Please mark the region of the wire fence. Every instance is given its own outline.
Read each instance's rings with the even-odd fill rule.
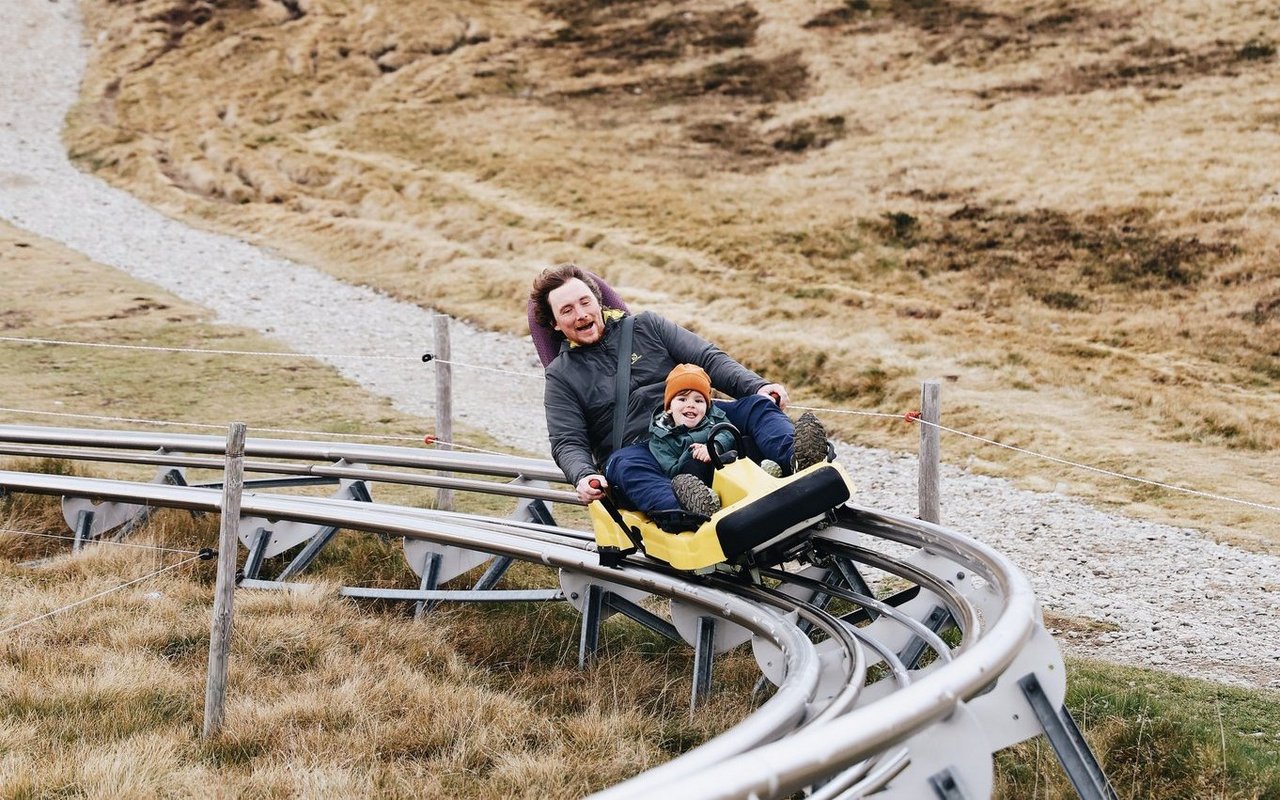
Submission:
[[[11,634],[19,628],[26,627],[74,608],[78,608],[105,596],[145,581],[150,580],[183,567],[188,564],[205,558],[201,553],[169,565],[132,580],[107,589],[56,608],[32,618],[0,629],[0,636]]]
[[[202,555],[205,551],[199,551],[128,542],[97,539],[96,543],[108,546],[126,548],[133,548],[161,552],[194,555]],[[51,534],[25,530],[0,527],[0,534],[7,534],[67,541],[72,542],[77,541],[75,536]]]
[[[261,351],[125,344],[92,342],[39,338],[0,336],[0,342],[22,345],[60,346],[186,354],[296,359],[294,360],[379,360],[445,364],[483,371],[509,375],[519,378],[542,381],[542,375],[538,373],[523,372],[484,365],[470,364],[442,358],[431,352],[412,355],[371,354],[363,353],[302,353],[291,351]]]
[[[1221,502],[1225,502],[1271,512],[1280,512],[1280,506],[1252,501],[1127,474],[1004,443],[973,433],[922,420],[915,411],[900,414],[797,405],[792,403],[791,408],[823,414],[863,416],[873,418],[898,419],[921,425],[933,425],[940,431],[1049,462],[1112,478]],[[333,359],[378,359],[404,361],[435,362],[461,368],[505,374],[524,379],[542,380],[542,375],[438,358],[430,352],[416,356],[402,355],[327,354],[174,347],[76,341],[55,339],[0,336],[0,342],[30,346],[65,346],[246,357]],[[441,446],[497,455],[504,453],[454,440],[445,441],[429,434],[420,437],[370,434],[350,434],[250,425],[254,432],[327,438],[412,442]],[[91,420],[105,422],[225,430],[228,423],[188,422],[0,407],[0,413]]]

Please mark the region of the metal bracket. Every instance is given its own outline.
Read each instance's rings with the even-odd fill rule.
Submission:
[[[673,641],[681,641],[680,634],[674,625],[625,597],[611,591],[605,591],[603,598],[603,604],[608,609],[622,614],[652,631]]]
[[[420,589],[424,591],[433,591],[438,589],[438,580],[443,557],[438,553],[432,553],[427,556],[427,561],[421,578]],[[436,603],[432,600],[423,599],[416,602],[414,618],[419,619],[433,608]]]
[[[1060,763],[1080,798],[1084,800],[1117,800],[1117,795],[1065,705],[1055,710],[1033,672],[1018,680],[1018,684],[1040,723]]]
[[[314,560],[319,553],[333,538],[339,529],[334,526],[323,526],[318,531],[306,544],[278,576],[277,580],[285,580],[305,570]],[[369,503],[373,502],[366,483],[362,481],[354,481],[347,486],[346,490],[350,495],[350,499],[357,502]]]
[[[432,555],[440,555],[436,585],[444,584],[492,560],[492,562],[473,587],[475,591],[487,590],[495,586],[512,564],[512,559],[504,557],[496,557],[492,554],[459,546],[441,544],[422,539],[406,537],[403,541],[405,556],[410,568],[421,577],[425,575]],[[532,522],[545,525],[555,525],[554,520],[544,501],[533,499],[520,499],[509,519]],[[511,481],[513,485],[545,486],[543,482],[529,481],[521,476]]]
[[[898,609],[916,599],[921,593],[921,586],[913,586],[881,599],[883,603]],[[842,620],[853,626],[859,626],[862,622],[873,621],[880,617],[880,612],[873,609],[862,608],[843,616]],[[861,592],[871,597],[876,596],[867,586],[867,591]]]
[[[274,535],[262,557],[272,558],[304,543],[316,545],[304,549],[286,569],[293,575],[305,568],[320,550],[332,537],[336,529],[330,526],[292,520],[272,520],[251,516],[242,516],[239,523],[239,538],[246,547],[253,547],[257,529],[264,527],[272,528]],[[338,479],[339,489],[331,495],[331,499],[372,502],[366,482],[358,479]],[[363,465],[340,459],[335,464],[339,467],[362,467]]]
[[[918,636],[914,636],[908,644],[899,652],[899,657],[909,671],[917,669],[927,647],[926,642]],[[945,607],[935,606],[923,623],[934,633],[938,633],[950,623],[951,619],[950,613]]]
[[[845,586],[860,594],[870,597],[875,597],[875,594],[853,561],[842,556],[832,556],[831,560],[835,566],[835,572],[843,579]],[[873,609],[863,609],[867,619],[873,621],[880,613]]]
[[[256,579],[264,558],[264,554],[270,545],[273,535],[272,528],[258,527],[255,531],[253,542],[242,571],[245,578]]]
[[[587,665],[594,657],[598,648],[599,636],[599,627],[601,622],[604,590],[601,586],[594,584],[588,584],[585,589],[582,608],[582,625],[580,635],[579,658],[579,669],[585,669]]]
[[[508,556],[499,556],[494,558],[490,565],[478,579],[472,588],[476,591],[482,591],[491,590],[503,576],[513,563],[513,559]]]
[[[110,501],[96,502],[84,497],[63,496],[62,501],[63,517],[71,530],[79,535],[83,512],[88,511],[91,522],[84,532],[82,544],[104,536],[113,531],[112,540],[119,541],[149,519],[156,509],[148,505]],[[186,484],[181,469],[174,467],[162,467],[150,482],[182,486]]]
[[[693,681],[689,714],[693,714],[700,700],[705,698],[711,693],[712,679],[712,671],[715,653],[715,640],[716,618],[707,616],[700,616],[698,620],[697,640],[693,668]]]
[[[91,539],[91,533],[95,512],[87,509],[80,509],[77,514],[76,523],[74,527],[74,533],[73,552],[80,552],[83,548],[85,543]]]
[[[646,609],[622,592],[626,591],[636,598],[645,597],[645,592],[617,587],[620,591],[614,591],[599,583],[589,582],[578,589],[571,580],[567,585],[562,574],[562,585],[569,601],[578,607],[583,616],[582,630],[580,638],[579,667],[584,668],[593,658],[598,648],[600,624],[614,613],[620,613],[652,631],[674,641],[679,641],[683,638],[674,625]]]
[[[965,796],[950,769],[944,769],[929,777],[928,782],[940,800],[964,800]]]

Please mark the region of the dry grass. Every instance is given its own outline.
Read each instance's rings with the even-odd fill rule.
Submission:
[[[3,342],[6,369],[0,376],[1,405],[8,409],[204,424],[211,428],[192,428],[193,432],[222,434],[233,419],[246,422],[250,429],[268,427],[323,431],[414,435],[425,430],[424,424],[392,409],[389,401],[369,396],[312,360],[105,349]],[[212,324],[209,312],[41,238],[0,223],[0,244],[8,290],[0,298],[0,328],[6,337],[234,351],[279,351],[279,346],[247,330]],[[13,423],[113,428],[111,421],[26,415],[0,410],[0,420]]]
[[[1012,444],[1170,482],[1273,504],[1280,465],[1280,276],[1276,264],[1280,188],[1268,172],[1280,123],[1273,106],[1275,9],[1265,2],[1129,4],[1099,0],[971,3],[921,0],[443,2],[83,0],[94,57],[66,138],[83,167],[194,223],[246,236],[336,274],[501,329],[519,333],[527,282],[542,265],[571,257],[602,273],[638,307],[657,309],[708,334],[760,370],[789,382],[802,404],[899,413],[914,406],[920,379],[946,376],[945,423]],[[584,674],[572,668],[575,617],[565,609],[446,609],[428,627],[409,623],[402,607],[354,606],[328,595],[244,595],[238,607],[229,726],[217,742],[198,741],[210,573],[207,564],[124,591],[88,608],[13,632],[0,658],[0,793],[5,795],[558,796],[585,793],[688,748],[746,711],[737,701],[756,674],[749,657],[716,665],[726,690],[706,713],[687,721],[688,653],[616,623],[605,628],[606,659]],[[422,427],[315,366],[268,367],[228,358],[113,357],[6,345],[5,406],[211,422],[398,433]],[[207,324],[205,312],[79,259],[64,249],[0,225],[8,289],[0,298],[0,326],[10,335],[265,349],[255,336]],[[1276,547],[1274,515],[1119,483],[961,440],[944,440],[946,458],[1026,481]],[[61,545],[4,535],[5,620],[23,620],[162,564],[104,550],[71,560]],[[1150,716],[1140,708],[1098,729],[1126,765],[1124,792],[1137,797],[1163,754],[1151,747]],[[362,578],[385,585],[413,584],[393,548],[341,540]],[[824,414],[843,436],[868,444],[912,448],[911,428]],[[62,531],[56,509],[18,497],[4,501],[4,525]],[[1005,766],[1010,797],[1047,784],[1057,767],[1016,751],[1032,778]],[[211,528],[161,517],[154,540],[187,547],[211,540]],[[1184,786],[1215,790],[1222,777],[1201,739]],[[344,579],[337,551],[316,569],[324,582]],[[1270,792],[1266,775],[1224,796]],[[228,391],[209,393],[200,378],[217,371]],[[16,563],[54,556],[39,569]]]
[[[576,670],[577,613],[562,605],[496,609],[440,607],[425,624],[411,620],[412,604],[347,601],[331,590],[340,583],[413,589],[419,580],[408,567],[399,541],[344,531],[324,550],[307,575],[319,588],[306,594],[237,593],[225,728],[215,740],[201,740],[214,569],[209,561],[160,572],[217,541],[217,516],[160,510],[127,543],[175,548],[183,553],[100,544],[74,556],[57,499],[12,493],[0,501],[0,628],[9,629],[0,642],[0,796],[433,797],[563,797],[584,795],[668,759],[724,729],[749,711],[745,698],[758,670],[747,653],[717,663],[718,696],[696,720],[687,718],[691,653],[617,622],[605,625],[599,666]],[[243,358],[84,350],[7,343],[0,406],[225,424],[233,417],[257,426],[395,433],[421,430],[425,422],[402,415],[321,367],[273,359],[266,364]],[[0,225],[9,291],[0,298],[4,335],[259,350],[267,344],[249,332],[206,323],[202,311],[38,237]],[[152,471],[6,457],[2,468],[150,479]],[[508,574],[507,585],[546,587],[557,580],[547,569],[521,565]],[[434,501],[429,490],[375,486],[377,499],[421,505]],[[460,510],[506,516],[512,501],[463,495]],[[6,410],[0,421],[31,424],[112,425],[73,418],[32,417]],[[104,592],[104,597],[38,621],[39,616]],[[267,561],[263,574],[275,575],[292,552]],[[210,392],[211,373],[228,392]]]
[[[237,592],[226,725],[215,739],[200,739],[213,571],[212,562],[197,562],[8,633],[0,650],[0,725],[6,748],[0,763],[0,796],[433,797],[573,797],[589,793],[663,761],[711,737],[747,712],[749,691],[759,671],[744,651],[717,658],[715,695],[691,720],[687,713],[691,656],[688,650],[615,618],[602,628],[602,658],[587,671],[576,669],[577,614],[563,605],[439,608],[425,623],[413,622],[404,604],[355,603],[335,596],[331,579],[304,593]],[[1275,692],[1251,692],[1144,670],[1074,660],[1068,702],[1121,797],[1269,798],[1277,788]],[[0,561],[1,627],[16,624],[180,562],[186,555],[97,545],[74,557],[63,548],[39,566]],[[1048,746],[1038,738],[999,753],[994,798],[1064,798],[1075,796]],[[216,536],[217,520],[194,521],[184,512],[164,512],[130,542],[187,550]],[[415,585],[402,561],[369,573],[363,565],[343,577]],[[523,564],[512,577],[513,585],[545,585],[555,578],[540,567]],[[373,536],[359,546],[380,547]]]
[[[5,679],[0,701],[6,744],[0,790],[5,796],[70,794],[126,796],[215,796],[575,797],[618,781],[700,742],[746,711],[741,701],[724,698],[693,722],[680,712],[688,696],[688,653],[610,625],[600,666],[584,672],[574,669],[576,614],[567,608],[441,609],[427,625],[407,620],[404,604],[382,609],[339,599],[322,582],[309,593],[238,593],[225,727],[214,740],[200,739],[213,565],[199,562],[6,634],[0,670]],[[64,553],[35,568],[4,564],[4,626],[13,625],[184,559],[183,555],[100,545],[74,558]],[[190,536],[216,536],[216,519],[197,524],[171,513],[130,541],[181,547]],[[720,682],[733,681],[732,697],[750,687],[750,657],[727,660]]]
[[[541,266],[570,257],[603,274],[639,308],[655,308],[702,331],[770,377],[787,381],[802,405],[900,414],[916,406],[920,380],[946,376],[944,422],[993,439],[1131,474],[1263,503],[1273,501],[1280,464],[1280,273],[1276,267],[1280,187],[1267,172],[1280,126],[1273,107],[1275,8],[1263,2],[1134,5],[1100,0],[966,3],[931,0],[604,2],[559,0],[519,3],[224,2],[83,3],[94,55],[67,141],[82,165],[178,216],[268,244],[338,275],[502,330],[521,331],[525,288]],[[1169,493],[1152,503],[1145,489],[948,437],[943,456],[1041,488],[1057,486],[1106,503],[1275,548],[1275,513]],[[824,419],[844,437],[874,446],[913,448],[913,429],[827,412]]]

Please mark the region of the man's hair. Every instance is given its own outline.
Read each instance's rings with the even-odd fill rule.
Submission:
[[[602,293],[597,283],[589,273],[573,263],[564,263],[546,269],[535,279],[530,294],[530,301],[533,305],[535,321],[538,325],[551,331],[553,336],[562,337],[561,333],[555,329],[555,315],[548,302],[548,297],[551,292],[573,279],[579,279],[587,286],[599,303],[603,305]]]

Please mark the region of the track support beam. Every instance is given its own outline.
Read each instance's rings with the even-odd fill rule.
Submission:
[[[1080,798],[1084,800],[1117,800],[1116,793],[1065,705],[1058,709],[1053,707],[1033,672],[1020,679],[1018,684],[1040,723],[1060,763]]]

